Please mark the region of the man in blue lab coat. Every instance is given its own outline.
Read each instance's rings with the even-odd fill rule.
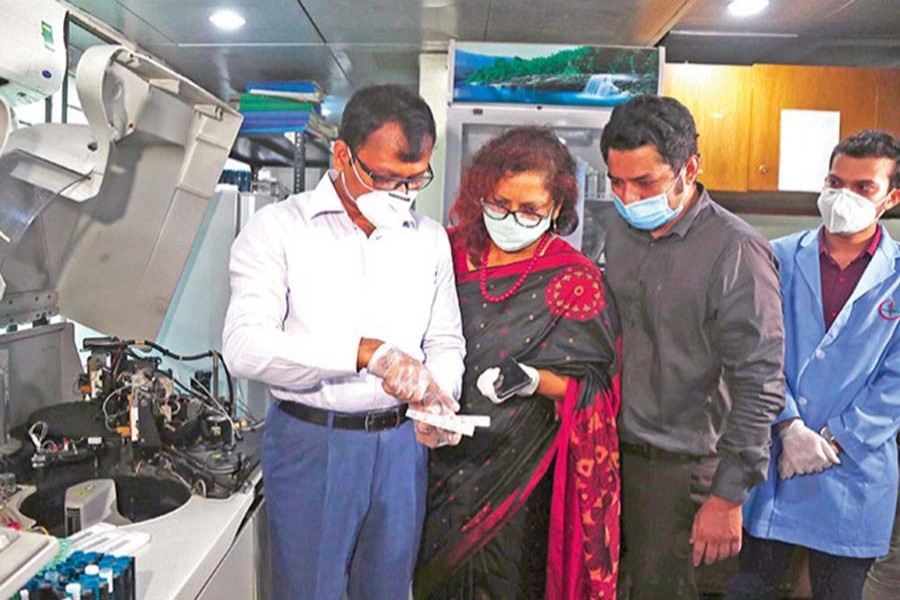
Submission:
[[[900,248],[878,219],[900,201],[900,144],[887,132],[865,131],[843,141],[834,149],[824,188],[818,200],[824,227],[778,239],[772,245],[780,262],[785,332],[786,407],[777,420],[768,482],[752,490],[743,508],[747,533],[740,557],[741,568],[729,591],[728,600],[777,598],[777,587],[797,546],[810,549],[810,576],[815,600],[859,600],[872,559],[887,554],[898,493],[897,431],[900,426]]]

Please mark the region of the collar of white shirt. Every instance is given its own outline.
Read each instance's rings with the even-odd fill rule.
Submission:
[[[301,205],[301,209],[307,219],[312,219],[322,214],[346,212],[335,187],[340,176],[340,172],[331,168],[325,177],[321,179],[311,194],[309,200]],[[404,226],[416,228],[417,223],[411,211],[408,217],[404,222]]]

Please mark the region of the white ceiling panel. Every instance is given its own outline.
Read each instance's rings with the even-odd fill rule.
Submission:
[[[418,62],[421,49],[418,45],[389,45],[331,44],[330,48],[352,84],[356,88],[377,83],[392,82],[407,86],[414,90],[418,90]]]
[[[524,2],[517,0],[492,0],[490,18],[487,30],[487,41],[560,43],[573,44],[649,45],[657,43],[677,20],[694,4],[696,0],[636,0],[629,2],[610,0],[560,0],[553,2],[536,1]]]
[[[122,33],[130,40],[141,46],[153,44],[173,43],[150,22],[143,19],[114,0],[70,0],[72,4],[84,10]]]
[[[490,2],[483,0],[353,0],[302,0],[302,3],[328,43],[395,43],[418,44],[430,42],[446,42],[450,39],[482,40],[485,33],[488,18]]]
[[[887,36],[900,37],[900,2],[895,0],[771,0],[767,8],[756,16],[741,18],[732,16],[727,9],[728,0],[699,0],[676,26],[675,30],[693,30],[741,32],[792,33],[812,35],[823,37],[835,35],[844,37],[863,36]]]
[[[727,0],[699,0],[664,41],[670,60],[730,64],[774,63],[890,67],[900,66],[900,0],[808,0],[798,1],[772,0],[766,10],[750,18],[736,18],[727,11]]]
[[[298,2],[294,0],[118,0],[119,4],[155,27],[174,43],[181,44],[236,43],[260,44],[295,43],[321,43],[322,39]],[[226,7],[240,14],[246,21],[245,26],[233,31],[220,30],[207,20],[215,11]]]

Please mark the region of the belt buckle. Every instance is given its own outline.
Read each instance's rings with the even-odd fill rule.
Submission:
[[[376,413],[366,413],[364,421],[364,429],[366,433],[371,433],[374,426]]]
[[[381,431],[398,427],[401,422],[400,409],[391,409],[393,410],[374,413],[367,413],[364,422],[364,428],[367,433]],[[391,412],[394,418],[394,425],[388,425],[386,421]]]

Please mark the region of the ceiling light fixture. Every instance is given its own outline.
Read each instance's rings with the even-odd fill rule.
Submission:
[[[759,13],[765,9],[769,4],[769,0],[734,0],[729,3],[728,8],[732,15],[738,17],[748,17]]]
[[[788,39],[801,37],[798,33],[781,33],[763,32],[745,31],[685,30],[671,30],[668,35],[675,36],[708,37],[722,37],[745,38],[781,38]]]
[[[209,21],[222,30],[231,31],[238,29],[244,26],[246,22],[242,16],[234,11],[225,9],[217,11],[209,17]]]

